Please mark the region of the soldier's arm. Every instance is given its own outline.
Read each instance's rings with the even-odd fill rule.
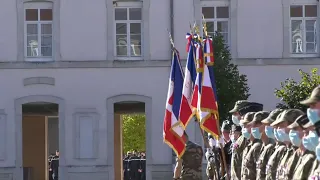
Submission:
[[[174,174],[173,178],[175,179],[179,179],[181,175],[182,165],[182,159],[178,159],[177,157],[176,161],[176,165],[174,170]]]

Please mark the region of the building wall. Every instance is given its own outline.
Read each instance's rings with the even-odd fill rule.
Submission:
[[[8,121],[17,118],[14,107],[14,101],[20,97],[44,95],[56,96],[64,100],[65,106],[63,112],[65,116],[63,123],[65,127],[64,135],[65,139],[64,147],[65,153],[65,162],[62,176],[65,178],[81,180],[80,178],[101,179],[107,176],[112,179],[111,171],[110,146],[106,140],[111,136],[107,124],[114,119],[106,118],[114,112],[108,112],[106,99],[118,95],[140,95],[152,98],[150,110],[149,129],[153,131],[148,135],[149,153],[148,167],[153,179],[160,179],[164,177],[171,177],[172,161],[170,148],[162,140],[162,126],[167,89],[171,55],[168,31],[172,33],[176,48],[180,51],[181,58],[185,60],[185,35],[189,30],[189,24],[195,21],[200,25],[201,15],[201,9],[203,5],[212,6],[216,4],[227,3],[230,8],[230,49],[234,58],[234,63],[238,64],[240,72],[247,75],[251,95],[250,100],[262,102],[267,110],[273,109],[278,101],[273,94],[275,88],[279,87],[281,81],[291,77],[298,78],[297,69],[309,70],[320,65],[319,58],[290,58],[289,51],[289,41],[288,10],[289,0],[252,1],[254,0],[230,1],[219,0],[205,1],[196,0],[192,1],[178,0],[173,0],[173,15],[170,10],[171,0],[145,0],[141,3],[143,10],[143,41],[144,47],[143,60],[114,61],[114,3],[110,0],[98,0],[90,1],[80,0],[54,0],[54,37],[55,41],[54,62],[46,63],[23,63],[23,4],[24,0],[2,0],[0,8],[1,37],[0,42],[0,78],[1,86],[0,117],[6,117],[0,121],[6,128],[4,136],[0,136],[0,144],[6,144],[0,147],[0,168],[0,175],[10,178],[17,161],[16,126],[17,121]],[[201,143],[201,138],[195,125],[191,124],[188,130],[191,139]],[[49,78],[51,83],[44,83]],[[86,125],[90,128],[82,129]],[[172,16],[173,23],[169,22]]]

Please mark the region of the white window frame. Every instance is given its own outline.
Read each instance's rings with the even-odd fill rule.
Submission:
[[[318,23],[320,23],[319,19],[318,21],[319,13],[319,2],[315,0],[302,0],[296,1],[298,0],[292,0],[289,7],[289,36],[290,34],[289,41],[290,45],[289,43],[291,57],[315,57],[319,56],[319,35],[318,31],[319,27]],[[317,43],[316,52],[312,53],[302,52],[304,53],[293,53],[292,40],[292,20],[302,20],[303,30],[303,50],[306,51],[306,34],[305,27],[306,29],[305,22],[307,20],[316,20],[317,22],[316,30],[317,34],[316,37]],[[317,17],[305,17],[305,6],[307,5],[316,5],[317,7]],[[290,12],[291,6],[303,6],[303,12],[302,10],[303,16],[303,17],[292,17],[291,16]]]
[[[217,24],[219,22],[223,21],[227,21],[228,23],[228,38],[227,36],[228,42],[226,45],[228,45],[230,48],[231,43],[230,38],[231,40],[231,35],[230,20],[231,14],[230,9],[230,5],[229,1],[223,0],[220,0],[216,1],[201,1],[201,11],[200,9],[201,17],[202,20],[202,8],[205,7],[214,7],[214,17],[217,17],[217,14],[216,7],[228,7],[229,9],[229,18],[206,18],[205,21],[208,22],[213,22],[214,24],[214,32],[216,32],[218,27]],[[201,30],[200,34],[203,35],[203,29],[201,24],[200,28],[201,26],[200,30]]]
[[[118,8],[125,8],[127,9],[127,20],[115,20],[115,13],[113,13],[114,15],[114,42],[115,46],[114,51],[114,56],[116,60],[143,60],[144,45],[143,36],[143,6],[142,1],[116,1],[114,4],[114,10]],[[140,23],[141,25],[141,56],[131,56],[131,52],[130,31],[130,23]],[[128,56],[118,56],[117,53],[117,41],[116,34],[117,36],[116,28],[116,24],[119,23],[126,23],[127,25],[127,55],[130,55]],[[129,13],[128,9],[130,9],[131,8],[141,8],[141,20],[129,20]]]
[[[53,49],[54,44],[53,41],[54,37],[53,26],[53,19],[50,21],[39,21],[41,20],[35,21],[26,21],[26,9],[38,9],[38,18],[40,18],[40,13],[39,9],[52,9],[52,14],[53,12],[53,3],[49,2],[29,2],[24,4],[24,50],[24,57],[25,61],[34,62],[46,62],[53,61],[53,56],[54,54]],[[29,57],[27,55],[27,25],[29,24],[37,24],[38,26],[38,46],[40,54],[41,52],[41,24],[51,24],[52,30],[52,45],[51,50],[52,48],[52,53],[50,57],[49,56]],[[53,18],[53,14],[52,15]]]

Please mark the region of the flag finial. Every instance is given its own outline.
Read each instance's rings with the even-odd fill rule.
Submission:
[[[206,37],[208,36],[207,29],[207,27],[205,19],[203,13],[202,15],[202,21],[203,27],[203,31]]]

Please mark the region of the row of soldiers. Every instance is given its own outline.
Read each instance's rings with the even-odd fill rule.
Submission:
[[[123,166],[124,180],[146,180],[146,159],[145,152],[137,153],[134,151],[132,152],[127,152],[123,160]]]
[[[209,136],[209,140],[210,148],[207,148],[205,155],[208,162],[206,172],[209,180],[227,179],[236,180],[297,180],[320,179],[320,146],[319,142],[320,130],[320,86],[313,90],[310,97],[300,103],[309,107],[306,113],[298,109],[276,109],[270,112],[263,111],[263,105],[259,103],[246,101],[246,100],[237,101],[234,107],[230,112],[232,115],[232,121],[224,121],[223,125],[221,129],[222,136],[218,141],[215,137]],[[201,170],[203,151],[201,146],[190,141],[186,143],[186,150],[183,156],[177,160],[176,167],[174,173],[174,179],[193,180],[202,180]],[[222,163],[225,158],[227,166]],[[226,155],[223,158],[222,154]]]

